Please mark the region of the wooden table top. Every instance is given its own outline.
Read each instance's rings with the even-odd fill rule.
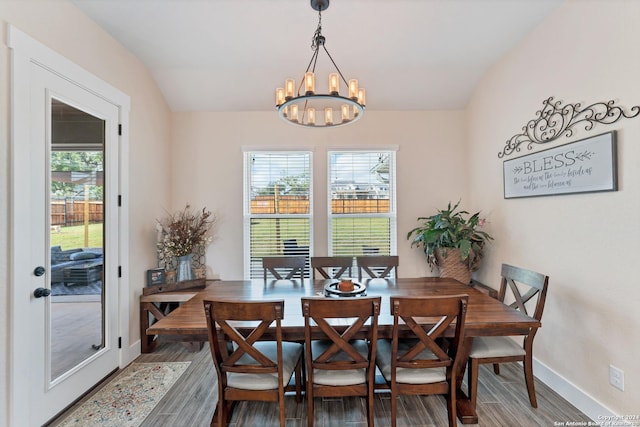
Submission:
[[[274,300],[281,299],[285,301],[285,314],[282,322],[284,339],[294,340],[304,338],[304,322],[300,301],[301,297],[322,296],[325,284],[329,281],[321,280],[305,280],[301,286],[300,281],[269,281],[265,283],[262,279],[250,281],[219,281],[213,282],[189,300],[147,329],[147,335],[180,335],[184,337],[190,337],[195,341],[207,341],[207,328],[203,305],[203,299],[227,299],[247,301]],[[440,278],[403,278],[399,279],[374,279],[365,281],[367,288],[367,296],[382,296],[381,313],[379,317],[379,333],[381,337],[390,336],[393,318],[390,312],[389,296],[441,296],[467,294],[469,298],[466,320],[466,335],[470,337],[475,336],[502,335],[520,335],[528,333],[529,329],[542,326],[538,321],[498,301],[479,291],[452,279]]]

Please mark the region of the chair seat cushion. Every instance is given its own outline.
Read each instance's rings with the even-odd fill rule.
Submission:
[[[366,369],[361,369],[339,370],[332,370],[314,369],[313,374],[313,382],[317,384],[332,386],[341,386],[361,384],[366,383]],[[324,352],[332,343],[332,341],[325,340],[311,341],[312,355],[314,359]],[[353,347],[363,356],[368,359],[368,345],[362,339],[352,342]],[[344,352],[339,352],[331,358],[331,361],[350,361],[353,359]]]
[[[446,367],[439,367],[437,368],[424,368],[420,369],[398,368],[396,374],[396,382],[410,384],[425,384],[446,381]],[[383,339],[377,341],[377,347],[376,364],[387,381],[391,381],[392,351],[392,341],[387,339]],[[406,341],[400,340],[398,346],[398,351],[401,355],[412,347],[415,340]],[[438,359],[430,350],[423,350],[416,359],[421,360]]]
[[[229,387],[249,390],[269,390],[279,388],[277,371],[276,373],[257,374],[231,373],[227,373],[227,383]],[[288,342],[282,342],[283,360],[282,364],[284,385],[288,384],[290,380],[303,351],[303,344]],[[271,360],[277,362],[277,342],[262,341],[255,343],[254,348],[256,348]],[[237,364],[257,364],[256,360],[244,353]]]
[[[525,356],[525,351],[521,345],[509,337],[497,336],[495,337],[478,337],[474,338],[472,348],[469,357],[474,358],[489,358],[498,357],[521,356]]]

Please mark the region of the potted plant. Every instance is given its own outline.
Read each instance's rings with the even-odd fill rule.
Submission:
[[[470,283],[471,273],[479,268],[486,242],[493,239],[488,233],[478,230],[478,227],[483,227],[485,220],[480,218],[480,211],[468,217],[469,213],[463,210],[456,211],[461,201],[459,201],[452,207],[450,201],[446,209],[438,210],[436,214],[426,217],[419,217],[417,221],[422,221],[421,225],[408,232],[407,239],[411,241],[411,246],[423,247],[430,268],[438,267],[441,277],[451,277],[464,283]]]

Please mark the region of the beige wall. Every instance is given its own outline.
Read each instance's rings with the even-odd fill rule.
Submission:
[[[164,99],[151,76],[138,59],[116,42],[70,3],[65,1],[2,1],[0,9],[0,236],[0,415],[0,425],[4,425],[9,392],[7,379],[9,342],[8,331],[9,312],[7,304],[9,297],[8,247],[10,234],[9,223],[11,210],[9,190],[11,186],[10,152],[10,54],[6,37],[8,24],[13,25],[117,88],[131,97],[130,132],[130,200],[124,200],[124,208],[130,211],[130,239],[129,246],[132,259],[130,271],[131,285],[125,282],[123,291],[131,294],[130,338],[133,343],[139,338],[137,300],[144,284],[145,270],[156,265],[153,249],[155,234],[155,219],[165,206],[169,206],[169,150],[171,115]]]
[[[262,148],[313,149],[314,163],[314,255],[327,255],[326,182],[327,148],[369,148],[397,146],[398,253],[401,259],[399,274],[405,277],[431,275],[421,251],[410,248],[406,236],[407,231],[415,226],[417,216],[432,213],[436,207],[444,207],[449,200],[467,199],[466,182],[465,117],[462,112],[391,112],[369,111],[357,124],[335,129],[318,129],[298,128],[280,121],[276,112],[218,113],[178,113],[174,115],[172,166],[172,184],[173,204],[178,207],[188,202],[195,207],[204,206],[216,212],[220,218],[217,241],[208,249],[207,260],[209,267],[223,279],[241,279],[243,275],[243,213],[242,209],[243,181],[242,147]]]
[[[493,209],[490,226],[495,238],[481,276],[486,283],[498,283],[500,263],[505,262],[543,272],[550,276],[550,286],[542,328],[536,339],[535,357],[566,380],[618,414],[637,414],[640,400],[640,365],[636,362],[640,352],[638,303],[640,291],[637,269],[640,235],[638,216],[640,209],[640,118],[619,121],[613,125],[597,125],[591,133],[580,129],[572,138],[563,138],[548,145],[554,146],[613,130],[618,130],[618,192],[503,200],[502,160],[497,157],[507,139],[518,132],[542,105],[542,100],[552,96],[564,103],[590,103],[610,100],[627,107],[640,104],[640,56],[637,51],[640,44],[640,1],[584,1],[570,0],[488,73],[478,88],[468,108],[470,191],[475,207]],[[610,363],[625,371],[625,391],[621,392],[608,384]],[[508,159],[527,153],[526,148]]]

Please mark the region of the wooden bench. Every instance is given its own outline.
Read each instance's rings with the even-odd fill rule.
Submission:
[[[473,279],[472,278],[470,285],[470,287],[472,287],[486,294],[495,299],[499,298],[498,297],[498,291],[480,282]]]
[[[155,348],[158,342],[156,335],[147,335],[147,329],[155,322],[163,318],[181,303],[189,300],[205,287],[205,281],[202,279],[188,283],[183,282],[175,286],[165,285],[143,288],[143,294],[140,298],[140,323],[141,353],[151,353]],[[203,342],[187,342],[181,341],[184,346],[191,351],[199,351],[203,346]],[[171,290],[183,286],[190,286],[186,289]],[[176,337],[179,342],[181,337]]]

